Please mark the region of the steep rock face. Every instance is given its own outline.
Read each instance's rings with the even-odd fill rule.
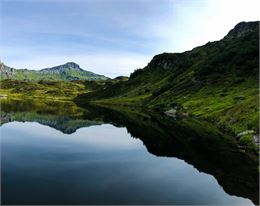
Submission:
[[[16,71],[15,73],[15,69],[12,68],[5,65],[4,63],[0,62],[0,70],[1,78],[11,78],[15,75]]]

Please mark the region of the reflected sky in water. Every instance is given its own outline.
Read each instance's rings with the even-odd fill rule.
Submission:
[[[251,200],[228,195],[217,182],[213,176],[200,172],[192,166],[176,158],[158,157],[149,153],[140,139],[132,138],[125,128],[118,128],[108,124],[78,129],[75,133],[68,135],[49,127],[34,123],[12,122],[1,126],[2,156],[2,202],[10,204],[229,204],[252,205]]]

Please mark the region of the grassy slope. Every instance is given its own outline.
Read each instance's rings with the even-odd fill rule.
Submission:
[[[127,82],[122,82],[106,87],[101,88],[95,92],[79,96],[76,100],[81,104],[89,101],[98,104],[129,106],[135,107],[140,106],[150,110],[165,111],[177,105],[180,111],[186,111],[191,115],[212,121],[222,127],[234,133],[238,133],[247,129],[253,129],[258,131],[258,108],[258,64],[258,29],[243,37],[232,39],[225,39],[216,42],[212,42],[184,53],[176,54],[170,54],[166,53],[155,56],[145,69],[135,71]]]
[[[77,95],[88,93],[117,83],[127,81],[128,78],[124,77],[114,79],[110,79],[102,81],[101,80],[97,81],[76,80],[72,81],[64,81],[44,80],[36,81],[38,80],[30,81],[24,81],[20,80],[8,79],[0,80],[0,94],[5,95],[9,98],[13,99],[16,98],[20,99],[21,98],[40,98],[49,99],[66,100],[70,100],[74,99]]]
[[[78,71],[74,71],[72,70],[66,73],[62,74],[44,74],[37,72],[39,71],[27,70],[16,70],[15,77],[14,75],[13,79],[20,80],[31,80],[35,81],[44,80],[50,80],[55,81],[62,80],[64,81],[69,79],[67,78],[77,78],[83,80],[105,80],[106,78],[106,77],[89,72],[86,71],[82,72]]]
[[[10,98],[27,98],[34,97],[32,98],[58,99],[62,99],[66,100],[75,98],[77,95],[88,92],[92,91],[99,87],[104,83],[102,82],[80,81],[69,81],[71,82],[65,81],[29,81],[31,82],[14,80],[11,79],[1,80],[0,94],[6,94]]]

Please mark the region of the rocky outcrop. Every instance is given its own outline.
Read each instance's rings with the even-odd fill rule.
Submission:
[[[76,71],[85,72],[83,71],[90,73],[91,73],[91,72],[83,70],[84,69],[81,69],[79,65],[73,62],[68,62],[68,63],[61,65],[49,68],[41,69],[39,72],[43,74],[58,74],[63,72],[72,71]]]
[[[164,112],[166,115],[171,117],[176,118],[177,116],[177,110],[175,109],[171,109],[169,110]]]
[[[10,78],[14,77],[16,73],[14,68],[9,67],[4,64],[5,63],[0,62],[0,70],[1,78]]]
[[[259,134],[253,136],[253,140],[255,144],[259,144]]]
[[[237,137],[239,137],[249,134],[254,134],[255,133],[254,130],[246,130],[237,134]]]
[[[236,38],[246,35],[246,34],[251,32],[255,30],[259,27],[259,21],[255,21],[253,22],[241,22],[236,25],[224,38],[225,39],[229,39]]]

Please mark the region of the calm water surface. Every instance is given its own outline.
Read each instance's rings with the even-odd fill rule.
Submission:
[[[25,204],[236,204],[251,205],[251,200],[228,195],[217,182],[213,176],[200,172],[192,166],[177,158],[158,157],[149,153],[141,140],[132,138],[125,128],[117,128],[108,124],[83,128],[72,134],[68,135],[37,123],[25,123],[13,122],[2,126],[2,195],[4,203]]]

